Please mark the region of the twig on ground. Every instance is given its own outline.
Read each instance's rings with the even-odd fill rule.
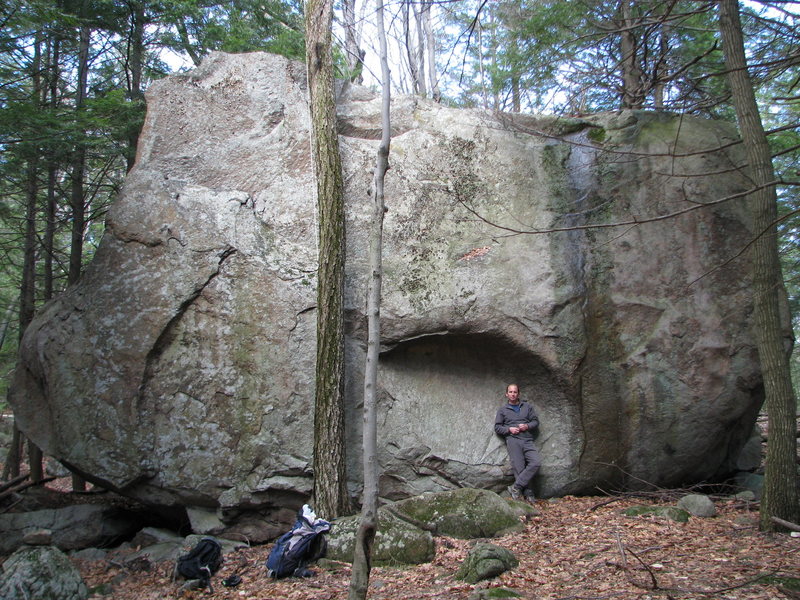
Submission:
[[[793,531],[800,532],[800,525],[782,519],[772,515],[771,520],[775,523]]]
[[[617,545],[622,559],[622,566],[630,583],[643,589],[652,590],[659,589],[658,583],[652,570],[641,559],[638,555],[628,548],[625,547],[622,541],[619,531],[615,531],[615,536],[617,541]],[[631,574],[627,563],[626,552],[630,553],[645,569],[649,573],[651,580],[651,586],[637,582]]]

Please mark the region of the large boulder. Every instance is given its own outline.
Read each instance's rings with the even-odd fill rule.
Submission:
[[[0,514],[0,530],[3,534],[0,538],[0,554],[8,554],[21,547],[26,536],[43,529],[48,531],[53,545],[62,550],[82,549],[92,546],[109,547],[134,534],[141,526],[141,516],[115,507],[98,504],[83,504],[59,508],[45,509],[24,512]]]
[[[63,552],[52,546],[22,547],[14,553],[3,563],[0,575],[0,598],[7,600],[85,600],[90,594],[78,571]]]
[[[427,493],[400,501],[385,507],[395,513],[399,513],[415,522],[424,524],[426,529],[433,531],[437,535],[466,539],[501,536],[524,529],[516,512],[508,502],[495,493],[487,490],[463,488],[437,493]],[[537,512],[531,508],[530,513]]]
[[[536,482],[538,497],[651,484],[666,486],[713,478],[732,471],[762,401],[761,378],[751,326],[752,301],[742,249],[752,234],[744,201],[743,159],[732,126],[682,115],[624,111],[581,119],[559,119],[452,109],[408,95],[393,99],[391,165],[386,184],[383,297],[379,395],[381,496],[391,500],[458,487],[502,489],[509,483],[506,451],[491,427],[506,384],[514,381],[539,412],[543,466]],[[195,70],[154,83],[148,91],[148,111],[135,165],[108,216],[103,241],[81,280],[44,308],[26,331],[11,398],[21,429],[42,448],[89,479],[149,503],[217,508],[228,521],[253,509],[267,519],[273,507],[298,508],[311,492],[316,306],[317,224],[304,66],[269,54],[215,54]],[[339,92],[339,126],[347,199],[346,335],[349,479],[354,497],[360,492],[360,410],[365,350],[365,295],[371,180],[379,134],[379,97],[364,88],[348,86]]]
[[[383,506],[378,512],[378,524],[370,560],[377,565],[397,565],[418,564],[431,561],[435,555],[435,543],[430,531],[424,530],[405,520],[398,518]],[[353,561],[358,529],[360,524],[360,515],[339,518],[332,523],[331,531],[327,538],[327,558],[348,563]]]

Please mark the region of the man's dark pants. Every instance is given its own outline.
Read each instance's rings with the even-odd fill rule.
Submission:
[[[541,466],[541,459],[538,452],[530,438],[517,438],[509,435],[506,439],[507,448],[515,478],[515,485],[520,489],[526,489]]]

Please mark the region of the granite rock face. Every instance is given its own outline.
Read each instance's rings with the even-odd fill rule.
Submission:
[[[731,471],[750,433],[763,396],[751,320],[752,305],[746,258],[735,258],[751,233],[743,199],[734,196],[746,188],[734,131],[726,124],[666,114],[625,111],[582,119],[540,118],[451,109],[411,96],[393,100],[393,133],[386,196],[379,429],[382,497],[396,499],[463,486],[501,490],[509,483],[506,450],[491,428],[507,382],[515,382],[538,410],[543,467],[536,481],[537,497],[640,485],[644,481],[666,486],[711,478]],[[148,92],[148,112],[135,167],[110,213],[101,246],[80,282],[43,310],[24,336],[12,399],[19,426],[46,451],[95,481],[151,504],[216,507],[229,520],[251,509],[298,508],[311,491],[317,247],[317,223],[303,66],[269,54],[227,55],[214,53],[196,70],[155,83]],[[370,181],[379,137],[379,98],[367,89],[343,88],[338,105],[347,197],[347,252],[346,299],[350,485],[355,497],[360,492],[360,402],[366,333],[364,316]]]

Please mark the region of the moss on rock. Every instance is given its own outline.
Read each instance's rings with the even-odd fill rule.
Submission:
[[[435,554],[435,547],[432,534],[395,517],[385,510],[379,509],[378,529],[372,553],[372,562],[376,565],[395,565],[424,563],[432,560]],[[328,537],[328,545],[327,558],[345,562],[352,562],[355,543],[360,517],[357,515],[338,519],[333,523],[331,532]]]
[[[505,500],[495,493],[487,490],[467,488],[462,488],[449,491],[423,494],[395,503],[393,509],[434,529],[436,533],[463,539],[467,539],[499,536],[514,531],[520,531],[523,527],[516,513]]]
[[[680,508],[672,506],[649,506],[639,505],[627,509],[622,513],[626,516],[637,516],[650,515],[668,518],[673,521],[683,523],[688,522],[690,515],[688,512]]]
[[[456,575],[456,579],[472,583],[498,576],[504,572],[517,567],[519,563],[512,552],[495,544],[485,543],[478,543],[469,553]]]

